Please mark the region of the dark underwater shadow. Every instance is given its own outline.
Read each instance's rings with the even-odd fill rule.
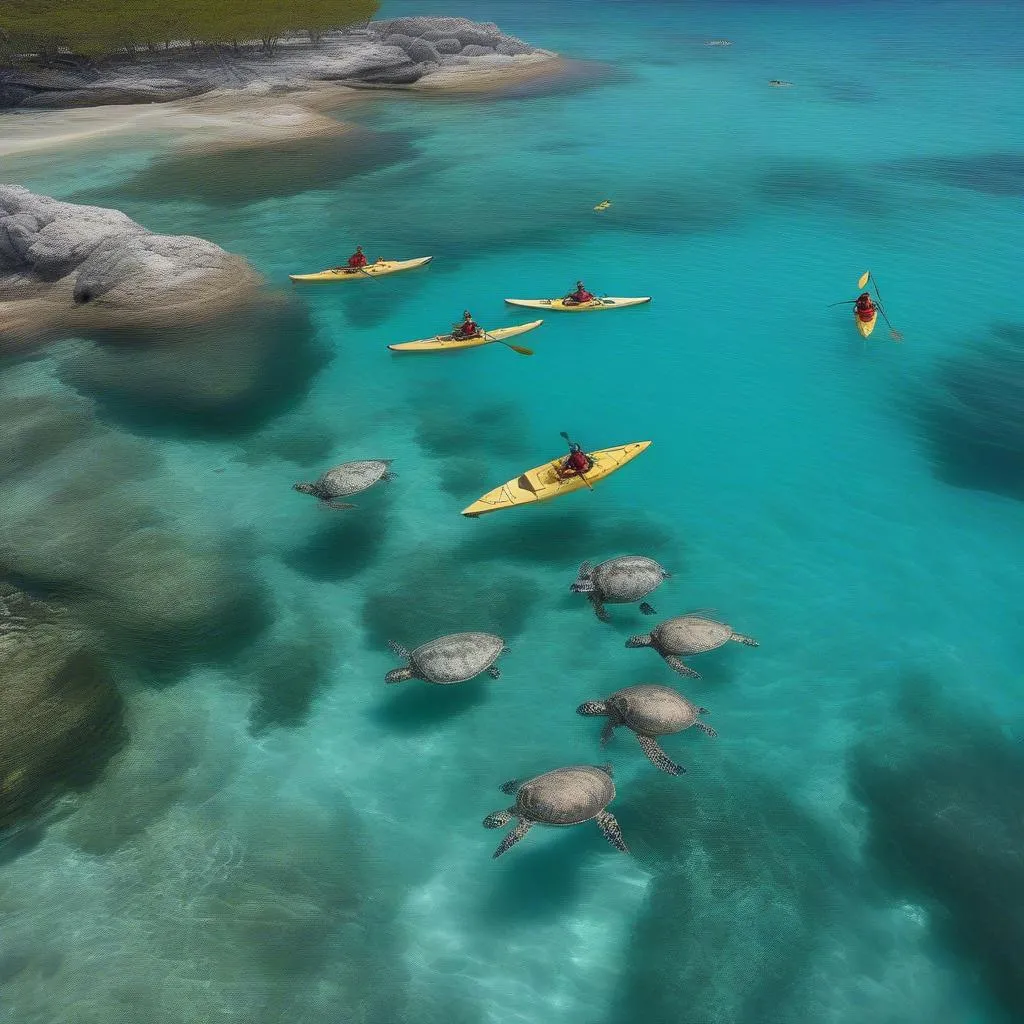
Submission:
[[[170,201],[185,198],[197,199],[210,205],[237,206],[279,197],[292,196],[318,189],[329,189],[342,181],[413,160],[417,155],[412,132],[396,131],[379,132],[355,125],[342,135],[324,139],[304,139],[258,147],[231,149],[210,153],[181,153],[159,158],[115,187],[84,191],[70,198],[72,202],[118,206],[125,198],[151,201]]]
[[[546,566],[567,566],[566,588],[573,582],[580,564],[586,559],[595,564],[609,558],[627,554],[642,554],[653,558],[673,544],[673,556],[678,543],[667,527],[647,515],[639,513],[609,521],[601,509],[569,512],[553,511],[519,521],[489,523],[486,533],[468,540],[460,546],[457,557],[466,562],[484,562],[496,560],[522,562]],[[675,576],[683,570],[674,555],[673,565],[664,567]]]
[[[303,544],[284,553],[283,560],[287,565],[311,579],[325,581],[351,578],[370,567],[377,559],[387,536],[387,514],[379,509],[334,510],[317,508],[317,500],[296,494],[296,498],[305,498],[311,512],[323,516],[325,521]],[[338,517],[331,521],[328,516]]]
[[[1013,325],[995,325],[986,340],[961,344],[958,354],[942,363],[930,388],[920,391],[910,409],[912,418],[923,433],[937,478],[953,486],[981,490],[1024,501],[1024,327]]]
[[[583,876],[589,859],[603,854],[602,846],[609,856],[624,856],[609,846],[593,822],[563,829],[548,829],[538,825],[514,847],[503,856],[494,868],[495,881],[478,908],[481,919],[523,925],[547,922],[571,915],[584,895]],[[496,849],[507,830],[499,829],[491,833]],[[505,799],[510,807],[515,799],[498,793],[498,800]]]
[[[300,403],[314,377],[330,359],[327,351],[319,342],[307,310],[297,302],[289,301],[241,311],[206,324],[157,330],[95,331],[87,335],[95,344],[59,360],[58,377],[79,393],[96,401],[101,417],[145,436],[190,437],[245,435]]]
[[[504,638],[513,648],[508,661],[509,668],[513,668],[515,651],[510,639],[522,633],[528,618],[541,599],[540,588],[531,577],[504,569],[488,573],[467,574],[456,553],[442,552],[406,566],[398,584],[367,592],[363,605],[362,622],[367,632],[367,643],[384,650],[389,640],[395,640],[411,649],[430,640],[450,633],[474,630],[491,632]]]
[[[439,685],[413,680],[401,684],[383,685],[382,689],[386,688],[383,700],[371,713],[371,717],[382,726],[403,733],[416,733],[434,728],[486,704],[491,698],[491,687],[503,685],[501,680],[495,681],[486,676],[455,685]]]
[[[927,676],[907,676],[902,680],[897,714],[885,732],[890,740],[883,749],[864,741],[852,757],[852,787],[868,814],[870,833],[868,855],[889,883],[894,898],[921,900],[929,910],[932,933],[977,973],[1012,1021],[1024,1020],[1024,961],[1019,957],[1024,938],[1024,824],[1019,797],[1024,785],[1024,746],[1019,735],[1011,737],[1000,724],[971,713],[956,694],[947,695]]]
[[[924,179],[992,196],[1024,196],[1024,153],[1009,151],[974,155],[939,157],[917,157],[883,163],[880,168],[898,178],[907,179]]]

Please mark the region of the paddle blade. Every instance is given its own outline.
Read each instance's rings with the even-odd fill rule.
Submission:
[[[535,353],[532,349],[522,346],[512,344],[508,344],[509,348],[518,353],[525,356],[531,356]]]
[[[870,271],[866,271],[860,278],[858,282],[858,288],[864,288],[868,281],[870,276]]]
[[[900,343],[903,339],[903,334],[900,332],[890,328],[890,334],[893,340]]]
[[[560,436],[564,439],[568,441],[569,440],[569,436],[566,431],[562,431],[561,433],[560,431]]]

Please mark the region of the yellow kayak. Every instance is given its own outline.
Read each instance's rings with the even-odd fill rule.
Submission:
[[[563,456],[530,470],[487,493],[461,512],[462,516],[475,517],[513,506],[546,501],[587,487],[587,483],[593,484],[617,471],[649,447],[651,441],[639,441],[587,453],[595,465],[582,478],[577,475],[560,478],[558,471],[565,460]]]
[[[515,306],[534,309],[548,309],[556,311],[590,311],[602,309],[622,308],[651,302],[651,296],[646,297],[604,297],[587,303],[577,304],[566,304],[562,298],[556,299],[504,299],[506,303]]]
[[[431,261],[433,256],[402,261],[379,260],[359,270],[351,269],[345,267],[328,269],[316,273],[288,275],[293,282],[318,283],[335,282],[356,279],[363,279],[367,276],[383,276],[417,268],[425,265]]]
[[[870,319],[866,321],[862,320],[855,309],[854,316],[857,327],[862,337],[866,338],[870,336],[875,327],[878,317],[877,310],[874,311]]]
[[[540,326],[544,320],[537,320],[528,323],[487,331],[468,338],[454,339],[451,334],[441,335],[426,339],[388,345],[388,349],[399,352],[449,351],[479,347],[530,331]]]

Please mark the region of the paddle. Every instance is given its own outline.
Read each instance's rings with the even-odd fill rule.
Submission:
[[[585,476],[585,471],[576,473],[580,477],[591,491],[594,489]],[[567,442],[571,444],[569,436],[565,431],[559,433]]]
[[[858,287],[863,288],[870,279],[874,285],[878,301],[878,308],[889,329],[892,339],[897,342],[902,341],[903,335],[893,328],[883,308],[880,292],[877,286],[877,282],[868,271],[863,274],[858,282]]]
[[[502,339],[495,338],[481,329],[482,336],[489,341],[493,342],[497,342],[504,345],[519,354],[526,356],[531,356],[535,353],[532,349],[507,342]]]

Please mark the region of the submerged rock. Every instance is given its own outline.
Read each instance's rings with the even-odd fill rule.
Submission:
[[[155,234],[117,210],[61,202],[15,185],[0,185],[0,334],[22,341],[48,329],[86,329],[105,326],[158,326],[201,322],[226,309],[239,307],[254,297],[262,279],[246,261],[201,238]]]
[[[985,490],[1024,500],[1024,325],[995,325],[985,340],[960,346],[957,354],[943,363],[931,388],[920,395],[915,414],[925,430],[937,475],[952,485]]]
[[[926,679],[908,679],[904,684],[898,709],[898,722],[887,727],[885,748],[864,742],[854,757],[853,782],[869,815],[871,853],[901,898],[920,900],[930,912],[932,930],[978,971],[1011,1020],[1024,1020],[1024,964],[1019,953],[1024,943],[1024,822],[1019,797],[1024,785],[1024,754],[1019,740],[971,711],[962,698],[948,703]]]
[[[125,739],[121,697],[106,666],[78,637],[58,611],[5,584],[0,584],[0,801],[0,832],[28,819],[61,793],[89,785]]]

